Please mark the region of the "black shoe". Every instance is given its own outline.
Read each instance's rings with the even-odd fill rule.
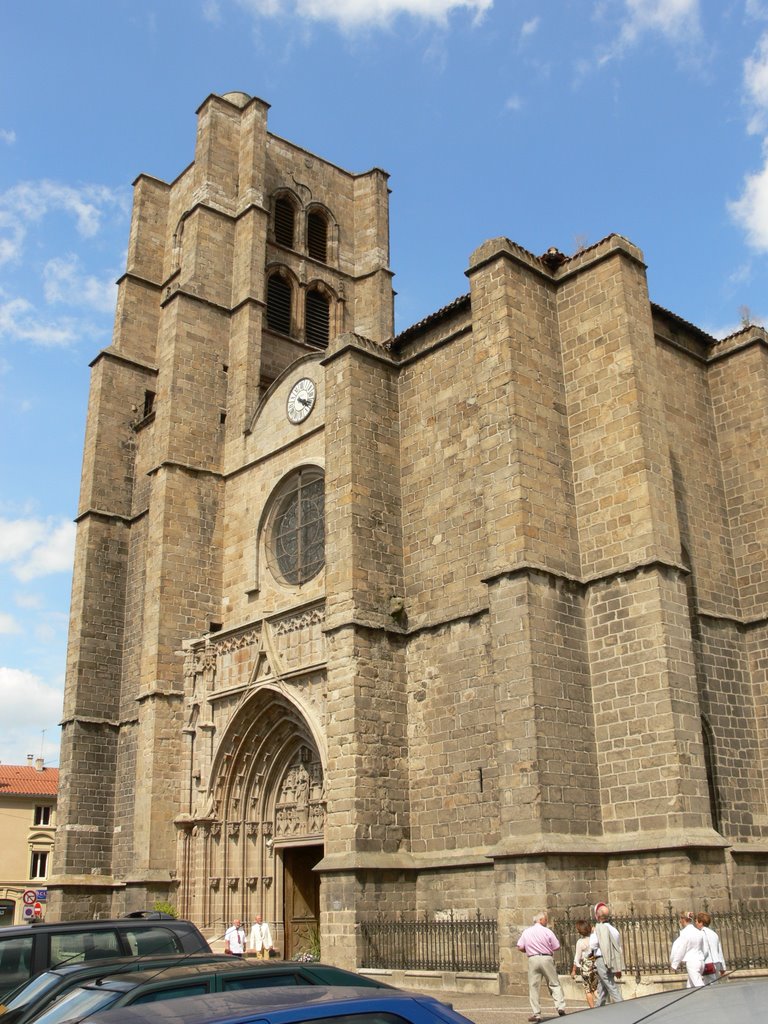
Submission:
[[[566,1015],[566,1010],[564,1009],[558,1009],[558,1015],[561,1016],[561,1017]]]
[[[534,1015],[529,1016],[528,1021],[532,1024],[541,1024],[542,1019],[543,1018],[539,1015],[534,1014]]]

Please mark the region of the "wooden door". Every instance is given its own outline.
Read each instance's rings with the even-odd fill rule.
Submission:
[[[297,954],[314,951],[319,941],[319,892],[320,878],[312,869],[323,858],[323,845],[288,847],[283,851],[284,887],[285,959],[290,959]]]

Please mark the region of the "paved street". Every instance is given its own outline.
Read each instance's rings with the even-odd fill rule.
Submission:
[[[449,1003],[457,1010],[476,1024],[526,1024],[530,1011],[527,997],[522,995],[499,995],[450,992],[435,993],[435,995]],[[547,994],[542,991],[542,1017],[544,1021],[560,1019],[555,1011]],[[586,1009],[585,1005],[568,1004],[568,1015],[579,1010]]]

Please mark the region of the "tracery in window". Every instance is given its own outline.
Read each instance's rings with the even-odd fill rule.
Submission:
[[[324,477],[322,471],[316,467],[305,467],[294,474],[286,481],[277,500],[269,529],[268,540],[268,561],[272,573],[284,582],[293,585],[301,585],[312,579],[324,567]]]

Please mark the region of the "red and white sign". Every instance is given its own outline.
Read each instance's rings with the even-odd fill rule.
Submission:
[[[34,903],[33,908],[33,913],[35,918],[38,919],[42,918],[43,912],[43,907],[42,903],[38,901]]]
[[[34,889],[28,889],[23,892],[22,899],[25,906],[33,906],[37,901],[37,891]]]

